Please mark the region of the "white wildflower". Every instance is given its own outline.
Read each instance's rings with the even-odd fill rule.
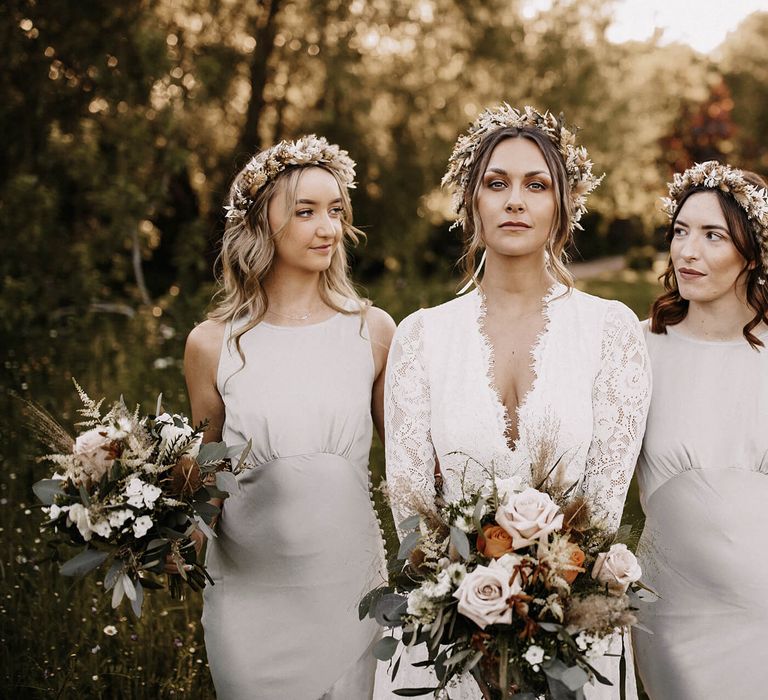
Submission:
[[[136,538],[140,538],[144,536],[147,532],[153,525],[152,519],[148,515],[143,515],[136,519],[133,524],[133,528],[134,534]]]

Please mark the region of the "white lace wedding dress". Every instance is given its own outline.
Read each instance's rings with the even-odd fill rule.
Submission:
[[[517,410],[518,437],[511,450],[505,436],[510,418],[493,385],[493,349],[483,329],[485,308],[482,294],[477,290],[435,308],[419,310],[402,321],[392,344],[387,371],[386,410],[386,456],[388,489],[396,524],[435,499],[435,468],[439,464],[445,497],[451,499],[461,496],[462,478],[469,486],[480,486],[487,478],[481,465],[492,465],[500,477],[519,475],[530,480],[530,454],[547,434],[556,440],[556,455],[564,455],[568,482],[580,480],[593,508],[613,528],[618,527],[626,495],[642,439],[650,395],[649,361],[636,315],[619,302],[600,299],[557,284],[542,301],[546,324],[531,352],[535,381]],[[424,657],[411,653],[402,661],[394,683],[389,678],[387,663],[378,664],[374,698],[392,698],[394,688],[435,686],[434,673],[409,664]],[[619,698],[619,659],[606,657],[598,662],[598,669],[615,683],[613,687],[597,684],[585,687],[588,700]],[[479,700],[482,696],[474,680],[467,677],[448,692],[451,700]],[[628,643],[627,698],[637,698],[630,650]],[[616,652],[620,654],[621,640],[617,638]]]

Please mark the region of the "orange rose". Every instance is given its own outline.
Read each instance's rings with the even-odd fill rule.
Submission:
[[[585,559],[585,555],[583,551],[574,544],[570,550],[569,564],[580,567],[583,565]],[[582,572],[576,570],[569,570],[565,571],[559,572],[561,577],[569,584],[573,583],[578,574]]]
[[[478,535],[477,542],[477,548],[480,553],[488,557],[496,559],[499,558],[505,554],[513,551],[512,542],[512,537],[501,527],[497,525],[486,525],[483,529],[483,536]]]

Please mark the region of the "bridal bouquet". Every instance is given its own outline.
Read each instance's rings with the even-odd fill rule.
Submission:
[[[116,608],[126,596],[137,616],[141,615],[144,588],[163,588],[154,576],[163,574],[168,555],[176,565],[179,573],[168,576],[172,596],[181,597],[184,585],[200,591],[210,577],[197,557],[191,534],[197,526],[209,537],[215,536],[210,526],[220,511],[210,500],[225,498],[239,486],[235,476],[243,467],[250,445],[244,447],[234,467],[228,458],[231,452],[223,442],[201,444],[205,424],[193,428],[182,414],[161,413],[160,398],[155,415],[141,416],[137,410],[130,412],[121,398],[102,417],[101,408],[104,399],[95,402],[76,384],[83,406],[79,411],[83,419],[78,425],[83,431],[73,439],[54,419],[40,409],[30,406],[36,430],[56,452],[40,458],[57,466],[55,474],[36,483],[33,488],[48,518],[42,527],[84,548],[60,567],[63,575],[81,576],[110,561],[104,580],[105,589],[112,592],[112,606]]]
[[[516,479],[499,479],[490,474],[484,487],[464,494],[460,500],[439,503],[437,510],[412,516],[399,525],[401,532],[408,532],[401,545],[390,586],[374,589],[361,601],[360,614],[374,616],[383,627],[402,630],[400,638],[386,635],[373,650],[379,660],[392,660],[400,648],[424,646],[427,659],[415,665],[434,668],[438,684],[432,688],[403,688],[394,693],[404,696],[438,694],[461,674],[471,673],[487,698],[515,698],[519,700],[584,698],[583,686],[590,678],[611,685],[593,666],[594,660],[604,655],[623,629],[636,623],[632,600],[642,572],[633,553],[591,515],[587,500],[548,482],[524,489]],[[391,667],[393,681],[402,659],[396,658]]]

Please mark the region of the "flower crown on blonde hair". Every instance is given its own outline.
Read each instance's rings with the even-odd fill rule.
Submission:
[[[730,194],[746,214],[753,232],[760,246],[763,270],[768,272],[768,191],[748,182],[741,171],[715,161],[707,161],[696,164],[682,173],[676,173],[668,186],[669,196],[662,198],[662,208],[672,222],[677,213],[682,195],[691,188],[698,187],[718,190]]]
[[[542,114],[531,106],[525,106],[521,112],[505,102],[498,106],[484,110],[466,132],[457,140],[450,158],[448,169],[442,180],[442,185],[454,187],[453,204],[458,217],[454,225],[465,225],[466,215],[464,202],[470,171],[478,146],[488,135],[502,128],[531,128],[540,130],[550,139],[563,157],[568,180],[571,215],[569,221],[569,231],[582,227],[578,223],[586,210],[586,198],[600,183],[605,176],[595,176],[592,172],[592,163],[584,146],[576,146],[574,133],[567,128],[562,117],[556,117],[548,111]]]
[[[230,201],[224,207],[226,219],[239,223],[244,222],[259,190],[290,166],[324,166],[336,173],[343,185],[350,189],[355,188],[355,162],[349,157],[348,152],[329,142],[324,138],[310,134],[293,141],[284,140],[252,157],[245,166],[232,187]]]

